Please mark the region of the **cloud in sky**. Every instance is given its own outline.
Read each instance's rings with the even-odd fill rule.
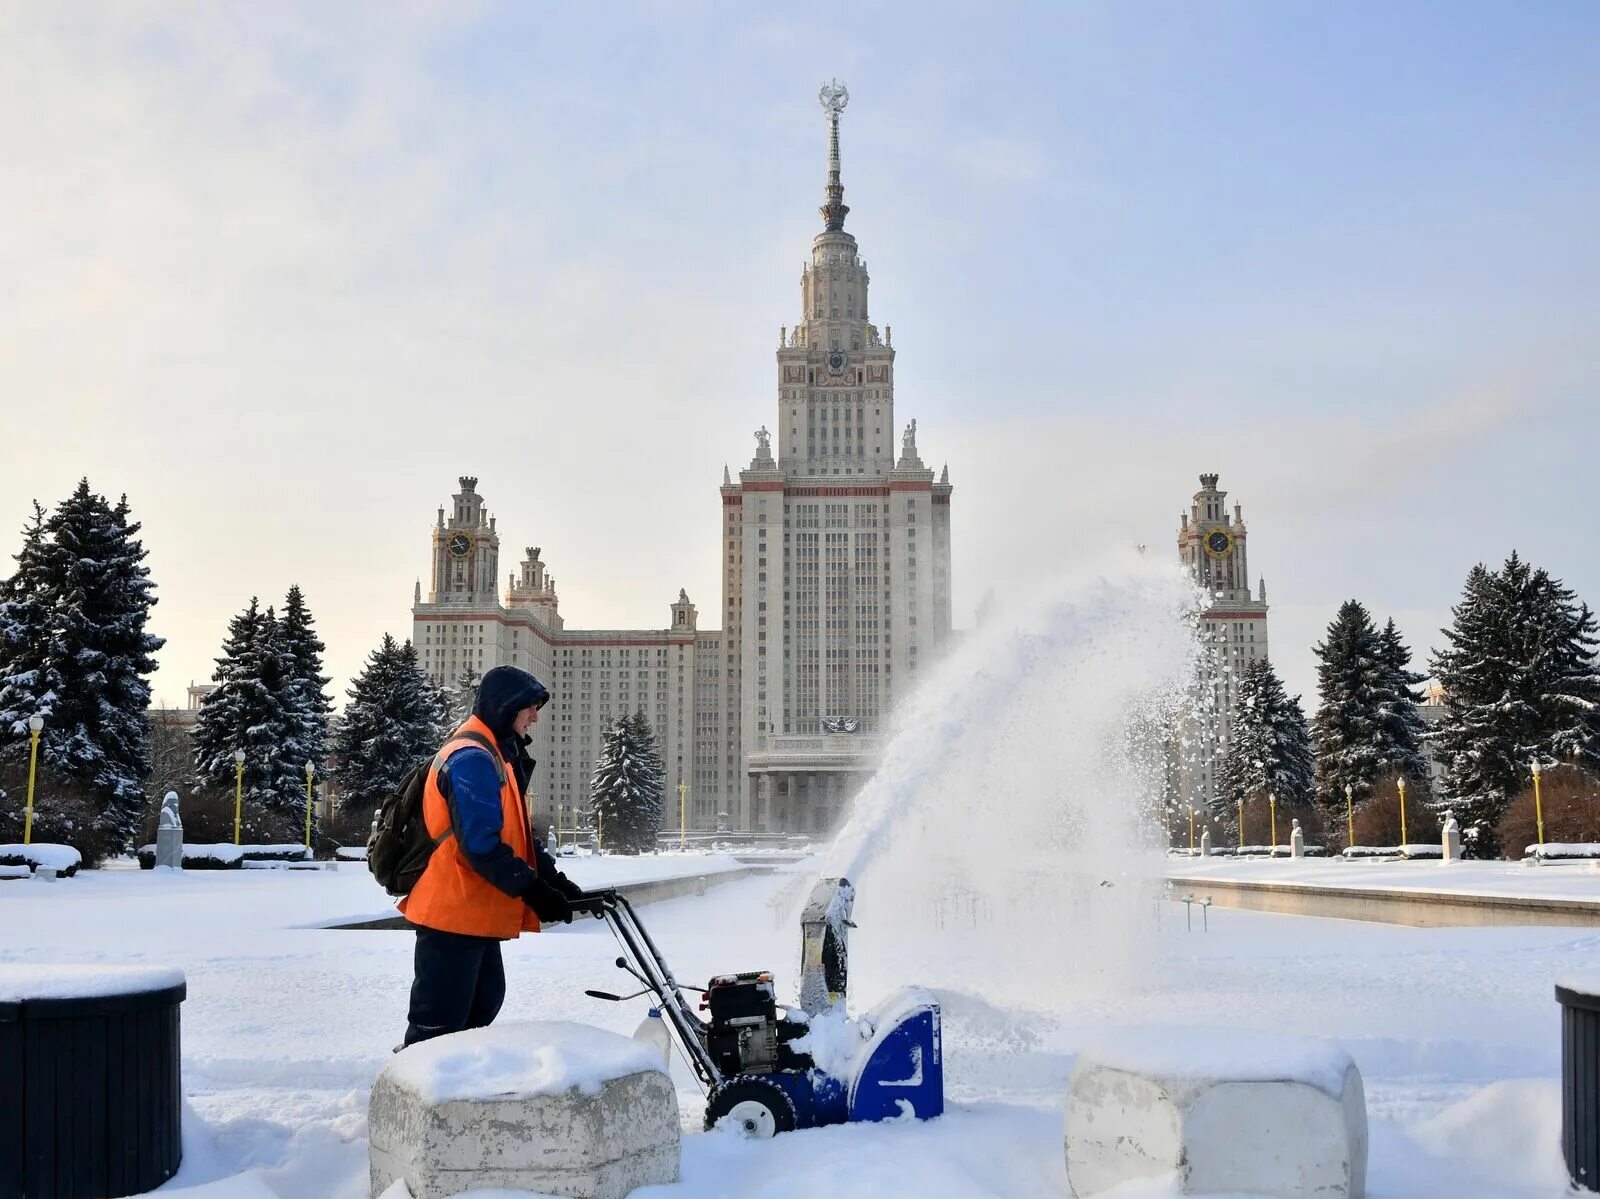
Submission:
[[[900,420],[918,416],[923,457],[952,466],[957,620],[992,586],[1019,584],[1044,565],[1137,540],[1165,554],[1200,470],[1217,470],[1250,519],[1253,568],[1270,579],[1274,652],[1295,690],[1311,690],[1310,646],[1344,597],[1413,618],[1415,644],[1430,645],[1471,563],[1519,548],[1598,600],[1600,577],[1580,496],[1600,433],[1593,407],[1597,188],[1593,15],[1576,10],[1400,17],[1375,31],[1355,13],[1167,7],[1158,29],[1134,9],[1022,4],[976,20],[959,6],[883,6],[829,34],[726,4],[557,9],[516,5],[49,5],[0,12],[0,221],[0,379],[8,448],[0,478],[0,549],[12,550],[32,496],[53,503],[81,476],[135,504],[160,590],[161,698],[207,675],[230,613],[300,582],[314,607],[340,686],[386,629],[404,635],[436,505],[470,472],[500,518],[507,574],[524,545],[542,545],[574,627],[659,627],[680,585],[716,623],[718,483],[771,418],[776,331],[798,316],[798,281],[821,198],[824,128],[813,97],[823,74],[851,84],[843,147],[850,223],[872,268],[874,318],[896,328]]]

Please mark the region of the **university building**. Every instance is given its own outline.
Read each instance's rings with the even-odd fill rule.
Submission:
[[[1256,597],[1251,597],[1246,529],[1239,503],[1228,512],[1225,492],[1218,489],[1218,474],[1202,474],[1188,513],[1181,514],[1177,540],[1180,562],[1211,602],[1199,616],[1198,630],[1203,648],[1197,692],[1180,728],[1177,762],[1177,799],[1182,806],[1208,810],[1216,794],[1218,774],[1228,747],[1238,683],[1247,662],[1268,656],[1266,587],[1261,579]]]
[[[533,811],[539,825],[569,824],[587,806],[590,775],[606,729],[616,717],[642,709],[660,740],[666,773],[665,829],[678,827],[680,783],[689,829],[826,831],[876,763],[893,703],[911,688],[950,636],[951,615],[949,470],[936,475],[919,457],[915,420],[899,429],[894,407],[896,357],[890,328],[871,322],[868,268],[846,223],[838,128],[846,89],[830,83],[820,93],[830,132],[822,221],[803,273],[800,322],[780,331],[776,353],[776,404],[744,470],[724,471],[720,494],[721,629],[700,629],[698,612],[681,588],[662,629],[580,631],[566,628],[541,549],[531,547],[501,593],[497,520],[487,512],[475,478],[463,477],[449,509],[440,508],[432,535],[431,587],[414,593],[413,637],[421,661],[435,682],[452,686],[462,673],[510,663],[530,670],[551,687],[553,697],[536,728]]]

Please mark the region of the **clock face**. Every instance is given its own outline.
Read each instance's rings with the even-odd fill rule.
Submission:
[[[845,355],[840,352],[831,352],[827,358],[827,367],[830,373],[835,374],[841,373],[844,367],[846,360]]]
[[[448,550],[451,555],[458,558],[465,557],[472,549],[472,540],[466,533],[455,533],[448,542]]]
[[[1219,528],[1212,531],[1205,536],[1205,545],[1208,552],[1213,556],[1220,557],[1229,553],[1232,547],[1232,538],[1227,531]]]

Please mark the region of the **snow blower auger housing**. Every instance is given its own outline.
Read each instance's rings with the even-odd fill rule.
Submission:
[[[589,996],[612,1001],[653,995],[658,1016],[708,1094],[705,1127],[730,1126],[746,1137],[766,1137],[800,1128],[910,1116],[925,1120],[940,1115],[944,1107],[940,1009],[932,994],[919,988],[902,988],[865,1015],[851,1021],[846,1014],[847,938],[854,892],[846,879],[826,879],[816,885],[802,916],[801,1009],[778,1004],[772,973],[763,971],[718,975],[700,989],[699,1011],[691,1005],[627,899],[613,891],[594,892],[573,906],[605,920],[625,953],[615,963],[642,983],[644,989],[624,997],[590,989]]]

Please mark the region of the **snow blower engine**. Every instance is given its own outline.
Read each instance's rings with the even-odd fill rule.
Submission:
[[[593,892],[574,906],[607,921],[624,952],[615,962],[644,986],[628,997],[589,989],[589,996],[614,1002],[651,994],[657,1002],[636,1036],[675,1044],[707,1092],[705,1127],[730,1126],[747,1137],[763,1138],[794,1129],[907,1116],[928,1119],[944,1112],[940,1009],[932,994],[919,988],[903,988],[862,1017],[850,1019],[845,1008],[848,959],[847,938],[854,893],[847,879],[818,881],[802,914],[800,1008],[778,1003],[772,973],[764,971],[719,975],[700,988],[699,1012],[692,1007],[627,899],[614,891]]]

